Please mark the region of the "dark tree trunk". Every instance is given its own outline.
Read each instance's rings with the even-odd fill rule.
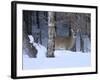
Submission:
[[[39,41],[41,45],[42,44],[41,37],[41,31],[40,22],[39,15],[40,15],[38,11],[36,13],[37,25],[38,30],[37,37],[38,35],[37,40],[38,43]]]

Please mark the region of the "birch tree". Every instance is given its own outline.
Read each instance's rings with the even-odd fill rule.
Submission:
[[[48,48],[47,46],[48,53],[47,51],[47,57],[54,57],[54,46],[56,45],[54,45],[55,31],[55,13],[53,12],[48,12],[48,46],[47,44]]]

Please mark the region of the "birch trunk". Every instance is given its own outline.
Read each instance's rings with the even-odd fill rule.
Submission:
[[[54,57],[54,46],[56,45],[54,45],[55,31],[55,13],[53,12],[48,12],[48,44],[47,51],[48,49],[47,56],[48,57]]]

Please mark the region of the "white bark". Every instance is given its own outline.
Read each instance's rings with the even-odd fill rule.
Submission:
[[[55,16],[54,18],[55,13],[53,12],[48,12],[48,48],[47,57],[54,57],[54,44],[55,30]]]

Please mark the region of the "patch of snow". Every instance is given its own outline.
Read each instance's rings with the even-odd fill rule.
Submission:
[[[28,36],[30,40],[29,42],[32,43],[34,42],[34,39],[32,35],[28,35]]]
[[[55,53],[55,57],[53,58],[47,58],[46,55],[47,49],[43,46],[39,44],[35,43],[34,44],[34,45],[38,51],[37,56],[37,58],[30,58],[26,55],[23,54],[23,69],[43,69],[58,68],[73,67],[83,67],[90,66],[91,64],[91,55],[89,51],[89,53],[75,52],[70,51],[66,50],[55,50],[54,55]]]

